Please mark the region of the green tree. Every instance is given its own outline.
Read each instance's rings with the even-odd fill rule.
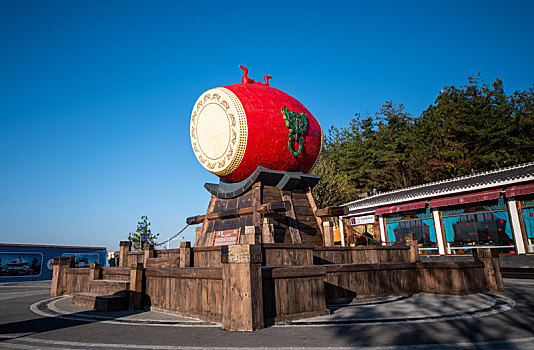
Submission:
[[[526,91],[516,91],[509,99],[512,111],[511,131],[512,157],[514,162],[519,163],[528,162],[534,160],[534,85]]]
[[[352,194],[350,200],[375,190],[384,191],[392,190],[527,162],[534,160],[534,86],[526,91],[517,91],[507,97],[502,80],[497,79],[491,84],[483,82],[479,75],[467,77],[467,83],[459,87],[450,86],[442,89],[434,102],[416,119],[406,112],[403,105],[387,100],[375,114],[363,116],[357,113],[347,127],[331,127],[325,137],[323,152],[315,170],[317,174],[327,178],[314,193],[318,202],[329,203],[327,196],[333,196],[332,203],[339,203],[339,188],[335,188],[337,180],[342,184],[343,192]]]
[[[352,199],[352,188],[346,175],[340,171],[336,162],[323,153],[318,158],[311,172],[315,175],[319,176],[321,179],[313,189],[312,194],[318,208],[323,208],[333,206],[337,206],[345,203]]]
[[[478,76],[468,77],[468,83],[460,88],[446,86],[438,96],[434,105],[429,106],[418,120],[416,129],[420,137],[421,149],[428,162],[433,165],[425,175],[425,180],[435,180],[474,173],[516,164],[532,159],[532,124],[533,113],[532,104],[532,89],[528,92],[514,93],[512,97],[506,96],[502,81],[497,78],[493,84],[487,84]],[[518,150],[522,150],[522,155],[518,155]]]
[[[152,223],[148,221],[148,216],[141,216],[141,221],[138,222],[136,232],[130,232],[127,239],[131,242],[134,249],[141,249],[141,239],[142,235],[146,235],[147,239],[147,244],[155,244],[158,237],[159,233],[153,235],[149,227]]]

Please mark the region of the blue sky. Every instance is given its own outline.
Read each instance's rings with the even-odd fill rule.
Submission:
[[[325,130],[332,125],[346,126],[355,113],[373,113],[387,100],[402,103],[416,117],[431,104],[444,86],[465,84],[467,76],[479,73],[487,83],[501,77],[508,93],[529,88],[534,82],[534,1],[278,1],[260,2],[216,1],[0,1],[0,154],[2,167],[0,173],[0,242],[106,246],[115,251],[143,214],[151,218],[153,231],[166,238],[183,227],[186,217],[205,213],[210,195],[202,188],[205,182],[218,182],[218,178],[202,168],[192,152],[188,132],[190,114],[196,98],[209,88],[241,82],[240,63],[249,68],[252,79],[272,75],[271,85],[299,99],[313,113]],[[194,228],[185,232],[185,239],[194,241]]]

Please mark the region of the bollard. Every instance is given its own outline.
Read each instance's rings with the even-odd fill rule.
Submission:
[[[484,273],[487,284],[490,291],[495,292],[500,292],[504,291],[504,287],[500,265],[499,259],[498,257],[499,255],[497,250],[489,248],[477,248],[473,250],[473,256],[475,261],[480,261],[484,263]]]
[[[222,320],[223,328],[230,331],[249,331],[264,328],[262,283],[261,264],[262,259],[261,248],[259,245],[232,245],[228,246],[223,246],[221,251],[222,269],[223,297],[223,318]]]
[[[143,261],[145,267],[147,263],[147,262],[149,258],[154,258],[155,256],[155,248],[154,244],[147,244],[143,249],[144,254]]]
[[[101,266],[102,265],[98,263],[94,263],[90,265],[89,280],[97,280],[101,279],[102,270]]]
[[[71,257],[55,257],[53,263],[53,269],[51,291],[51,296],[60,296],[64,294],[66,289],[64,283],[65,285],[65,271],[69,268],[74,267],[75,263],[75,259],[72,255]]]
[[[143,263],[137,263],[131,265],[130,270],[129,297],[128,299],[129,305],[128,305],[130,310],[137,310],[142,308],[143,282],[145,269]]]
[[[182,241],[184,242],[180,242],[180,256],[179,267],[189,267],[193,266],[192,261],[193,254],[191,252],[192,248],[191,247],[191,242],[187,241]]]

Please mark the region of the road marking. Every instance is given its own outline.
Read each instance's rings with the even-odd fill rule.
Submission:
[[[86,315],[82,316],[76,313],[71,313],[59,309],[55,306],[57,302],[70,297],[68,296],[64,296],[62,297],[55,297],[40,301],[35,303],[30,306],[31,311],[39,315],[46,317],[52,317],[87,322],[94,322],[119,325],[135,325],[169,327],[201,327],[205,328],[216,327],[221,328],[221,324],[204,322],[199,320],[193,319],[186,321],[181,321],[145,319],[137,319],[115,318],[93,315]]]
[[[146,345],[102,343],[92,343],[63,341],[47,340],[30,337],[27,337],[0,342],[0,347],[26,349],[66,349],[85,349],[90,348],[113,349],[125,349],[123,350],[133,349],[182,350],[188,349],[195,350],[206,349],[206,348],[219,350],[228,349],[235,349],[235,347],[177,346],[169,345]],[[524,338],[484,342],[437,344],[423,344],[362,347],[337,347],[333,346],[325,347],[308,347],[313,349],[324,350],[330,349],[337,350],[389,350],[412,349],[501,349],[505,348],[522,349],[533,349],[534,337]],[[304,349],[309,348],[300,346],[294,347],[247,347],[245,348],[253,350],[257,349],[270,350],[285,350]],[[52,348],[49,346],[55,346],[59,348]]]

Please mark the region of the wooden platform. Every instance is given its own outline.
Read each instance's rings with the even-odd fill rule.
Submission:
[[[213,246],[215,232],[224,230],[241,229],[241,235],[239,243],[244,244],[273,243],[283,243],[323,245],[323,240],[321,219],[315,216],[316,207],[310,189],[303,189],[281,190],[274,186],[265,185],[258,181],[246,192],[237,197],[228,199],[212,196],[206,214],[188,219],[189,224],[202,223],[202,227],[197,232],[196,247],[203,247]]]

